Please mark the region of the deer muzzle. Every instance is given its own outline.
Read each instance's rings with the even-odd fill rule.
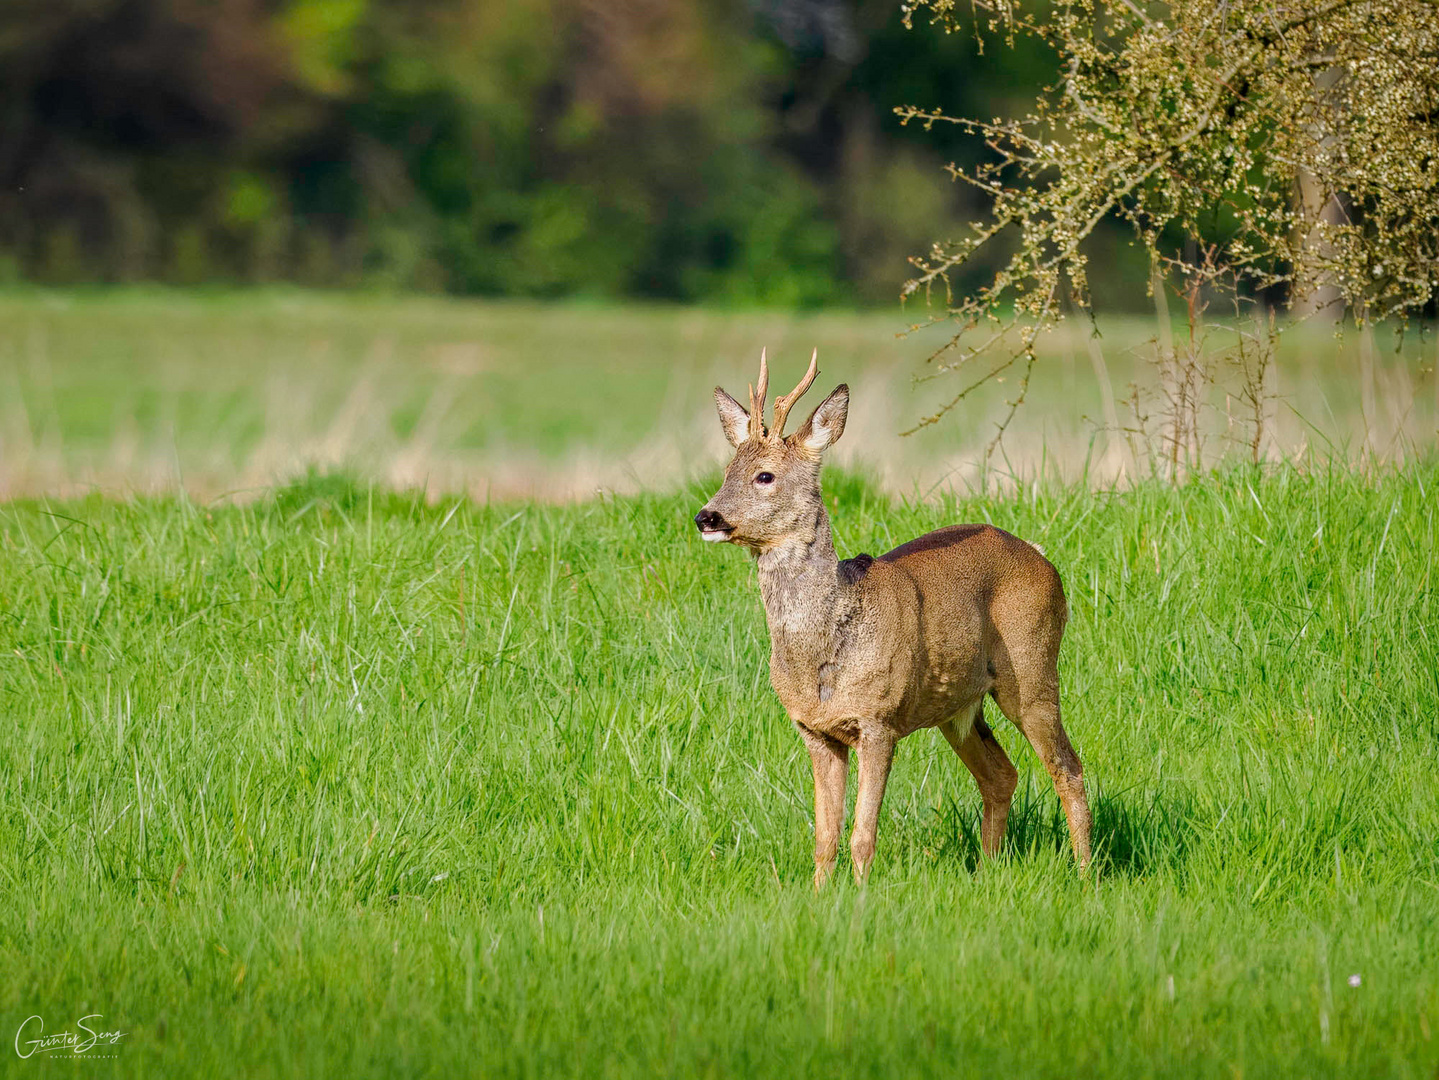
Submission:
[[[720,542],[728,540],[733,531],[733,526],[728,523],[721,514],[707,507],[698,512],[694,520],[704,540],[708,542]]]

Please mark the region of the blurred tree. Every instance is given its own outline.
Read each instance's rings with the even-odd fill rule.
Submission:
[[[266,16],[257,0],[218,0],[214,4],[140,3],[113,0],[13,0],[0,11],[0,240],[40,273],[61,278],[144,277],[159,269],[167,227],[192,217],[213,192],[214,154],[250,130],[283,85],[283,69],[266,45]],[[54,250],[53,236],[73,237],[77,259],[58,262],[44,253]]]
[[[1107,221],[1123,222],[1152,259],[1157,275],[1177,282],[1190,301],[1191,322],[1205,290],[1227,282],[1231,295],[1280,288],[1300,299],[1327,286],[1361,319],[1401,317],[1424,309],[1439,288],[1439,8],[1430,0],[1070,0],[1032,9],[1001,0],[974,0],[975,32],[1005,43],[1039,43],[1050,52],[1057,76],[1024,116],[1014,119],[957,118],[926,107],[903,107],[899,115],[928,129],[939,123],[982,140],[992,156],[978,165],[950,170],[990,200],[988,212],[965,239],[935,245],[906,291],[945,290],[945,316],[959,322],[942,369],[966,369],[964,385],[982,383],[985,356],[998,355],[990,375],[1021,359],[1032,368],[1034,337],[1070,310],[1090,308],[1089,241]],[[954,289],[954,276],[1006,239],[1012,243],[980,287]],[[909,0],[906,16],[925,8],[945,30],[961,29],[956,0]]]
[[[1031,52],[995,53],[978,79],[974,39],[905,36],[894,0],[11,0],[0,6],[0,270],[42,280],[299,281],[324,285],[372,284],[487,294],[637,296],[796,305],[893,299],[911,253],[936,228],[956,228],[980,201],[944,181],[941,153],[972,161],[962,141],[934,146],[901,127],[889,110],[912,95],[1004,111],[1040,73]]]

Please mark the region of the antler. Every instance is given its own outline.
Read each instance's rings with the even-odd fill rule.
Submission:
[[[817,347],[813,353],[807,372],[793,391],[777,400],[774,406],[774,423],[772,435],[775,439],[782,438],[784,426],[791,408],[809,388],[817,376]]]
[[[768,384],[768,374],[766,352],[762,347],[758,385],[750,385],[750,403],[748,434],[754,438],[762,438],[764,434],[763,413]]]

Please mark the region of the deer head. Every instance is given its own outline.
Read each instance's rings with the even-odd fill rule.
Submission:
[[[796,540],[806,542],[813,539],[815,522],[822,507],[819,478],[823,453],[843,434],[850,392],[845,384],[839,385],[811,414],[798,430],[787,437],[782,432],[790,411],[814,381],[817,371],[817,349],[796,389],[775,401],[773,427],[765,430],[763,414],[768,384],[767,359],[762,351],[758,383],[750,388],[748,410],[720,387],[715,388],[715,401],[725,436],[736,451],[725,472],[722,486],[694,519],[705,541],[738,543],[760,553]]]

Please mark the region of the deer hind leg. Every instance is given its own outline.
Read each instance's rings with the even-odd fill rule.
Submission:
[[[980,790],[982,801],[981,839],[983,855],[988,858],[996,856],[999,852],[1017,779],[1017,771],[983,717],[983,699],[972,709],[972,721],[967,727],[953,718],[939,725],[939,729],[974,778]]]
[[[1061,723],[1057,667],[1051,657],[1035,664],[1030,671],[1000,670],[992,691],[1001,709],[1029,741],[1048,771],[1066,816],[1073,851],[1082,872],[1090,862],[1091,817],[1083,784],[1081,763]]]

